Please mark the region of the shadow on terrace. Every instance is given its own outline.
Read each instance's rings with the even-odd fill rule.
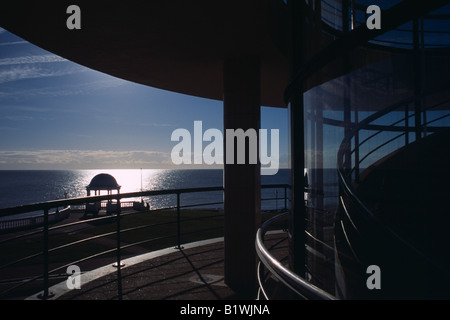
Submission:
[[[185,200],[190,193],[207,193],[222,197],[223,187],[209,187],[207,188],[149,191],[68,199],[1,209],[0,217],[12,216],[24,213],[36,212],[37,216],[4,221],[0,221],[0,240],[1,260],[0,299],[98,299],[102,300],[119,299],[198,299],[202,300],[219,299],[240,299],[239,295],[224,284],[223,219],[223,202],[189,203]],[[268,202],[268,209],[262,213],[263,221],[282,211],[286,212],[288,185],[262,185],[263,200]],[[169,197],[174,204],[154,210],[138,201],[139,197]],[[272,241],[278,242],[277,251],[286,256],[287,239],[285,233],[281,230],[266,237]],[[86,214],[86,203],[102,203],[99,214]],[[110,212],[111,203],[115,204],[117,210]]]

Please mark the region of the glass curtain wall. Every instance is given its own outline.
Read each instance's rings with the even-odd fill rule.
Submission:
[[[450,253],[450,214],[448,203],[450,191],[450,5],[437,5],[395,26],[389,13],[409,2],[403,17],[420,9],[411,1],[376,1],[381,10],[381,30],[372,37],[365,23],[371,15],[366,13],[367,6],[373,4],[366,1],[305,0],[306,22],[304,49],[306,53],[305,66],[299,71],[290,88],[294,95],[300,95],[303,100],[305,166],[307,175],[306,210],[306,277],[314,284],[341,298],[449,298]],[[382,279],[382,289],[368,287],[369,266],[378,266]],[[327,50],[333,46],[340,49],[334,52]],[[385,14],[392,20],[384,24]]]

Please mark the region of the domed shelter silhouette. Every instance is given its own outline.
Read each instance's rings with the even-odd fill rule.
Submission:
[[[86,188],[87,192],[87,195],[90,196],[91,195],[91,191],[94,191],[94,195],[100,195],[101,190],[106,190],[108,194],[112,194],[115,189],[119,194],[121,186],[117,183],[117,181],[112,175],[104,173],[102,173],[97,175],[93,178],[92,179],[90,183]]]

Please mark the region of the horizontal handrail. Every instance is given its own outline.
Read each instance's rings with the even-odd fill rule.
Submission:
[[[337,159],[337,170],[340,189],[340,200],[345,213],[350,219],[352,225],[355,231],[359,232],[358,227],[354,225],[345,206],[345,199],[341,196],[345,194],[363,215],[365,219],[394,238],[406,248],[445,274],[450,274],[447,270],[437,263],[432,259],[381,221],[359,198],[355,193],[349,181],[351,173],[355,171],[357,167],[370,155],[381,148],[403,136],[409,132],[415,131],[416,127],[396,127],[395,125],[415,115],[415,112],[406,116],[390,125],[381,126],[377,125],[379,131],[362,141],[351,150],[351,140],[358,134],[360,130],[369,128],[371,122],[380,118],[390,112],[394,111],[410,102],[411,99],[407,99],[393,104],[382,109],[366,118],[359,123],[351,125],[350,135],[344,138],[338,150]],[[400,131],[401,133],[385,141],[372,149],[363,157],[358,159],[357,163],[351,168],[344,168],[345,157],[350,156],[362,145],[378,134],[384,131]],[[426,127],[431,123],[438,121],[450,116],[450,113],[429,121],[422,124],[421,131],[437,132],[440,130],[449,127]],[[423,110],[430,110],[449,102],[449,99],[432,105]],[[346,154],[345,150],[350,150],[350,154]]]
[[[177,244],[176,249],[181,249],[181,237],[200,233],[206,231],[215,231],[224,227],[220,225],[214,226],[210,225],[206,228],[199,228],[180,232],[180,224],[190,221],[197,221],[207,219],[220,219],[224,213],[210,213],[194,217],[183,217],[180,209],[223,204],[223,201],[219,202],[191,203],[182,205],[180,201],[180,195],[197,192],[211,192],[224,191],[223,187],[205,187],[198,188],[159,190],[136,192],[108,195],[66,199],[25,205],[17,207],[0,209],[0,214],[14,217],[15,214],[44,210],[44,214],[39,217],[45,222],[41,227],[29,232],[14,234],[1,240],[0,244],[17,240],[31,236],[43,234],[44,249],[27,253],[25,257],[19,257],[12,261],[3,261],[0,269],[10,268],[16,264],[32,259],[42,257],[44,261],[45,271],[39,275],[31,275],[26,279],[4,291],[0,292],[0,296],[6,296],[11,292],[32,282],[39,279],[44,279],[44,289],[42,297],[45,299],[49,297],[48,282],[50,274],[62,270],[68,266],[82,262],[104,255],[116,252],[118,263],[120,259],[120,251],[130,247],[161,240],[174,239]],[[121,204],[121,199],[128,198],[135,198],[143,196],[158,196],[161,195],[177,195],[177,202],[176,206],[168,205],[163,208],[156,208],[145,212],[152,212],[176,209],[176,215],[172,218],[124,228],[120,226],[120,221],[127,216],[139,213],[141,211],[124,211],[118,210],[114,215],[93,217],[93,218],[56,225],[50,227],[49,212],[50,208],[68,207],[74,204],[83,204],[87,202],[97,202],[109,200],[117,200],[117,205]],[[68,262],[49,271],[48,255],[53,254],[60,250],[67,250],[77,245],[101,238],[116,236],[117,248],[93,252],[88,256],[77,258],[77,261]],[[111,221],[117,224],[116,230],[105,232],[66,243],[65,242],[49,249],[49,232],[60,229],[99,221]],[[120,241],[120,234],[127,233],[146,228],[158,228],[164,225],[172,225],[170,234],[135,240],[125,244]],[[287,184],[273,184],[271,185],[262,185],[260,189],[285,188],[285,193],[279,197],[280,201],[287,196],[286,190],[291,187]],[[118,274],[118,285],[120,288],[121,278]],[[121,289],[117,289],[119,296],[121,296]]]
[[[29,228],[35,228],[44,224],[44,220],[42,215],[37,214],[29,217],[22,217],[14,219],[0,220],[0,233],[4,232],[8,232],[10,230],[16,230],[22,228],[22,229]],[[60,221],[68,217],[69,213],[69,208],[64,208],[53,213],[49,213],[49,222],[54,223]]]
[[[268,220],[258,229],[256,237],[256,251],[261,261],[267,269],[268,268],[273,275],[298,295],[306,299],[317,300],[337,300],[334,296],[321,289],[302,278],[281,264],[281,262],[276,259],[264,245],[264,237],[270,226],[276,222],[285,221],[289,215],[289,212],[287,212],[276,216]],[[267,295],[263,289],[262,290],[267,299]],[[260,287],[263,287],[262,283],[260,281]]]
[[[394,30],[399,27],[415,18],[422,16],[447,4],[447,0],[437,0],[433,1],[403,1],[394,5],[383,12],[383,28],[380,29],[368,30],[365,24],[345,33],[339,32],[338,39],[325,47],[312,58],[301,66],[295,73],[285,90],[284,95],[284,101],[289,105],[291,98],[298,89],[302,87],[300,84],[313,73],[321,69],[329,63],[362,44],[369,45],[371,41],[389,31]],[[391,50],[395,48],[381,46],[387,50]],[[331,31],[339,31],[329,26],[328,26]]]
[[[356,195],[348,183],[344,173],[342,169],[338,169],[338,177],[342,187],[345,194],[349,196],[354,205],[356,205],[364,215],[365,219],[370,219],[370,223],[391,236],[395,239],[411,252],[417,256],[423,259],[438,270],[450,276],[450,271],[445,268],[432,259],[427,255],[397,233],[391,228],[382,222]],[[353,224],[355,231],[359,231],[357,227]],[[346,209],[346,214],[349,214]]]
[[[17,214],[50,209],[60,207],[65,207],[76,204],[80,204],[110,200],[119,200],[125,198],[135,198],[147,196],[165,195],[187,193],[203,192],[216,191],[223,191],[223,187],[202,187],[200,188],[174,189],[145,191],[124,193],[97,196],[93,196],[55,200],[33,204],[29,204],[18,206],[0,209],[0,217]]]
[[[351,144],[351,139],[357,135],[362,130],[376,130],[376,132],[360,142],[351,150],[350,154],[354,154],[361,146],[382,132],[401,132],[401,133],[390,139],[384,142],[368,152],[365,156],[358,159],[357,165],[350,170],[350,173],[356,170],[357,167],[359,168],[361,163],[372,154],[386,145],[411,132],[416,132],[416,127],[400,126],[395,126],[399,123],[404,122],[406,123],[408,119],[415,116],[415,113],[411,113],[389,125],[374,125],[370,123],[384,116],[390,112],[397,110],[402,107],[406,106],[415,98],[407,98],[403,100],[386,107],[367,117],[357,124],[353,123],[347,124],[343,121],[335,121],[331,124],[343,126],[343,127],[348,126],[351,130],[350,136],[343,139],[338,152],[338,168],[342,167],[344,162],[343,160],[345,147],[348,149]],[[429,126],[432,123],[450,117],[450,112],[435,119],[430,120],[422,124],[421,131],[425,132],[438,132],[446,129],[449,127]],[[449,103],[450,100],[445,100],[427,107],[422,111],[428,111]],[[423,94],[432,94],[438,92],[434,90]]]
[[[92,196],[73,198],[54,200],[51,201],[17,206],[5,208],[0,208],[0,217],[10,216],[23,213],[46,210],[61,207],[66,207],[73,205],[112,200],[119,200],[125,198],[135,198],[147,196],[167,195],[171,195],[202,192],[223,191],[223,186],[217,186],[215,187],[210,187],[190,188],[178,189],[156,190],[123,193],[108,195]],[[265,185],[261,185],[261,189],[286,188],[291,186],[287,184],[269,184]]]
[[[326,24],[327,31],[335,35],[342,35],[343,32],[342,27],[342,18],[343,20],[342,9],[343,5],[340,1],[336,1],[335,5],[323,0],[321,2],[322,6],[321,7],[322,13],[326,13],[326,15],[321,14],[320,16],[322,20]],[[351,4],[352,15],[349,15],[349,19],[354,26],[366,25],[366,19],[361,20],[357,18],[357,12],[366,16],[367,5],[352,1]],[[430,20],[448,19],[449,15],[424,14],[422,18]],[[444,30],[422,30],[419,32],[424,33],[450,34],[450,31]],[[387,42],[395,44],[403,44],[412,45],[411,43],[396,41],[372,40],[378,42]],[[327,19],[329,16],[336,18],[339,22],[340,29],[333,27],[334,21]],[[398,27],[392,30],[404,32],[412,33],[414,30]],[[436,46],[447,46],[450,44],[444,45],[440,44]],[[432,44],[427,44],[427,46],[435,46]]]

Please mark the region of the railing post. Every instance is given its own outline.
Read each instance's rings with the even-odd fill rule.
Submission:
[[[43,234],[43,283],[44,287],[43,289],[43,293],[38,296],[41,299],[45,300],[53,296],[53,295],[49,290],[49,267],[48,244],[48,215],[49,211],[47,207],[44,210]]]
[[[409,143],[409,111],[408,104],[406,104],[405,107],[405,145],[408,145]]]
[[[284,211],[288,210],[287,209],[287,187],[284,187]]]
[[[183,248],[181,245],[181,230],[180,211],[180,192],[177,192],[177,245],[175,248],[175,249],[182,250]]]
[[[359,125],[358,112],[359,111],[355,110],[354,117],[355,121],[354,134],[354,146],[355,144],[354,153],[354,159],[355,177],[355,181],[358,182],[360,181],[360,157],[359,150],[360,146],[359,137]]]
[[[422,87],[421,79],[422,81],[421,54],[420,50],[419,27],[419,22],[417,18],[412,20],[413,24],[412,26],[413,34],[413,82],[414,105],[415,119],[415,141],[422,139]]]
[[[278,189],[275,189],[276,195],[276,211],[278,211]]]
[[[114,265],[117,269],[117,278],[118,284],[117,282],[118,298],[120,300],[122,300],[122,287],[121,268],[122,264],[121,263],[121,249],[120,251],[121,243],[121,237],[120,239],[121,231],[120,221],[121,217],[120,215],[121,213],[121,209],[120,198],[117,198],[117,209],[116,217],[117,221],[116,226],[117,227],[116,234],[117,243],[116,256],[116,264]]]

